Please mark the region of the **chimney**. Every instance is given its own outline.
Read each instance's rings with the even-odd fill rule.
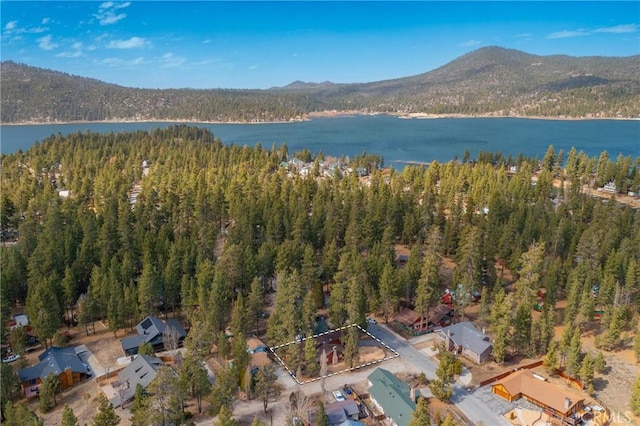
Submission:
[[[565,398],[565,402],[564,405],[565,409],[569,409],[571,405],[571,401],[570,398]]]

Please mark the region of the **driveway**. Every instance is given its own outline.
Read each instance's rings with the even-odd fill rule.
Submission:
[[[84,363],[89,366],[92,379],[101,376],[105,374],[106,370],[89,349],[84,345],[80,345],[75,348],[76,352],[78,356],[82,361]]]

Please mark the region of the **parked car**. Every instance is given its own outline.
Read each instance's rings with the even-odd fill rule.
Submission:
[[[12,354],[2,359],[2,363],[10,363],[15,361],[19,359],[21,355],[17,354]]]
[[[374,318],[368,317],[366,319],[367,323],[372,324],[377,324],[377,322]]]
[[[344,385],[343,389],[342,389],[345,394],[347,395],[351,395],[352,393],[352,391],[349,386],[345,385]]]
[[[336,390],[337,391],[333,391],[333,396],[335,397],[336,401],[345,401],[345,397],[344,396],[340,391]]]

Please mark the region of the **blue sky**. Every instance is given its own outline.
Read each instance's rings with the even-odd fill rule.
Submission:
[[[328,81],[343,83],[376,81],[418,74],[434,69],[466,53],[484,46],[496,45],[541,55],[562,54],[577,56],[626,56],[640,54],[640,2],[417,2],[326,2],[102,1],[23,2],[2,0],[1,5],[1,58],[132,87],[163,88],[266,88],[285,85],[296,80],[319,82]]]

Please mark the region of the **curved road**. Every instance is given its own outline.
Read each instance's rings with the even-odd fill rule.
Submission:
[[[381,340],[397,351],[405,362],[424,372],[428,379],[432,379],[436,378],[436,366],[431,359],[415,348],[411,343],[394,332],[384,325],[380,324],[369,325],[368,332]],[[451,402],[457,406],[466,416],[470,420],[475,424],[482,423],[486,425],[496,426],[500,425],[509,426],[510,424],[499,413],[495,413],[488,408],[479,398],[456,383],[454,386]],[[384,363],[379,366],[384,367]]]

